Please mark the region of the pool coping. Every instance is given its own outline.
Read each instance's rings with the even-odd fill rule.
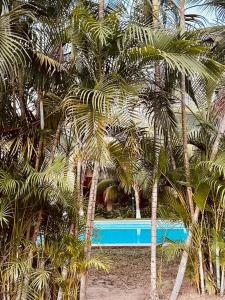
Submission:
[[[123,247],[139,247],[137,248],[144,247],[151,247],[151,243],[141,244],[137,245],[139,244],[133,243],[134,244],[130,243],[126,243],[122,244],[92,244],[92,247],[98,247],[96,248],[103,247],[116,247],[114,248]]]
[[[117,226],[125,224],[129,224],[134,225],[138,224],[141,225],[143,224],[144,225],[148,224],[151,228],[151,219],[102,219],[100,220],[94,220],[94,224],[98,226],[99,225],[101,224],[108,225],[112,224]],[[159,227],[161,226],[165,229],[177,228],[186,230],[186,229],[183,222],[181,221],[174,221],[159,219],[157,219],[157,227]]]

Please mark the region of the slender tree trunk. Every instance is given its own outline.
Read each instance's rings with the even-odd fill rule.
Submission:
[[[181,106],[182,126],[182,137],[184,166],[186,180],[189,184],[190,182],[190,171],[189,160],[188,150],[187,129],[187,122],[186,101],[186,92],[185,75],[183,72],[181,75]],[[180,3],[180,27],[181,33],[182,35],[185,31],[185,8],[186,0],[181,0]],[[187,190],[186,192],[189,205],[190,211],[192,218],[194,215],[194,205],[192,195],[192,190],[190,186],[187,186]]]
[[[152,11],[153,21],[153,25],[156,29],[158,27],[159,21],[159,0],[152,0]]]
[[[153,174],[153,182],[151,200],[151,299],[153,300],[157,300],[158,298],[157,283],[157,216],[158,194],[158,177],[159,153],[159,149],[160,141],[158,129],[156,124],[154,124],[154,140],[155,154],[155,158]]]
[[[211,249],[209,249],[209,266],[210,272],[213,276],[214,271],[213,270],[212,256]]]
[[[220,249],[217,241],[216,243],[216,276],[217,288],[219,291],[220,287]]]
[[[82,162],[81,175],[81,188],[80,192],[81,196],[81,208],[79,212],[80,217],[83,217],[84,215],[83,201],[84,197],[84,187],[85,177],[87,164],[86,162]]]
[[[152,189],[152,199],[151,197],[152,204],[151,223],[151,299],[154,300],[158,299],[157,284],[157,210],[158,190],[158,181],[157,177],[155,176],[156,178],[154,178],[154,183]]]
[[[12,90],[13,104],[13,109],[15,117],[17,116],[16,100],[16,93],[15,84],[16,84],[14,76],[13,75],[12,84]]]
[[[158,163],[159,155],[158,151],[159,135],[158,131],[157,124],[154,124],[154,136],[155,158],[153,176],[153,181],[151,203],[152,212],[151,213],[151,272],[150,276],[151,280],[151,300],[158,300],[157,281],[157,213],[158,191],[158,179],[157,175],[158,169]],[[153,27],[157,29],[159,25],[159,0],[152,0],[152,7]],[[157,61],[155,64],[155,92],[159,91],[160,85],[160,66]]]
[[[66,267],[64,266],[62,270],[62,275],[63,281],[66,280],[68,272]],[[63,298],[63,289],[60,287],[58,291],[57,300],[62,300]]]
[[[95,161],[94,165],[94,169],[93,173],[91,186],[90,190],[88,207],[87,216],[86,226],[85,237],[85,251],[84,255],[86,260],[89,260],[91,256],[91,243],[93,232],[94,223],[95,209],[97,191],[97,187],[99,175],[99,162]],[[86,300],[86,296],[87,276],[87,270],[81,275],[80,286],[80,300]]]
[[[185,176],[188,183],[190,182],[190,175],[189,158],[188,154],[187,131],[187,124],[186,101],[186,94],[185,79],[185,75],[183,72],[181,75],[181,102],[182,124],[182,138],[184,157],[184,164]],[[187,252],[191,245],[192,241],[192,233],[190,228],[188,237],[186,243],[186,250],[184,250],[179,267],[175,283],[169,300],[176,300],[179,294],[185,273],[188,260],[188,252]],[[186,193],[189,205],[190,212],[191,214],[192,222],[197,222],[199,214],[199,211],[198,207],[194,213],[194,206],[192,196],[192,190],[188,185]],[[181,33],[185,32],[185,0],[180,0],[180,23]]]
[[[183,281],[185,273],[188,260],[188,255],[189,257],[188,251],[191,245],[192,241],[192,228],[190,228],[189,231],[188,237],[185,244],[186,250],[183,251],[180,264],[179,267],[175,283],[173,289],[172,294],[171,292],[170,300],[176,300],[179,294]],[[193,218],[193,223],[196,223],[198,220],[199,215],[200,211],[198,207],[196,207],[195,212]]]
[[[37,154],[35,165],[35,170],[38,171],[40,166],[42,154],[43,146],[43,138],[41,134],[38,145]]]
[[[186,180],[189,185],[190,179],[190,172],[189,159],[188,150],[187,131],[187,121],[186,102],[186,97],[185,78],[185,74],[181,74],[181,105],[182,125],[182,139],[183,149],[184,163],[184,167]],[[189,205],[191,216],[195,215],[194,214],[194,206],[192,196],[192,190],[190,186],[187,186],[187,188],[186,193]]]
[[[83,214],[83,202],[81,196],[81,181],[82,165],[82,161],[83,160],[79,159],[77,161],[77,173],[76,177],[77,177],[76,183],[77,197],[77,202],[79,214],[79,216],[82,216]]]
[[[140,194],[139,188],[137,184],[138,183],[134,183],[133,185],[133,189],[135,194],[135,199],[136,215],[136,219],[140,219],[141,218],[140,207],[140,197],[139,192]]]
[[[42,131],[44,128],[44,112],[43,97],[43,92],[40,90],[38,90],[38,99],[39,103],[40,119],[40,127]]]
[[[225,267],[223,264],[221,274],[221,281],[220,292],[220,296],[223,297],[224,295],[224,290],[225,284],[224,286],[225,273],[224,275],[225,271],[224,273],[225,269]]]
[[[104,16],[105,1],[103,0],[99,0],[98,3],[98,12],[99,20],[102,20]]]
[[[205,295],[205,284],[204,275],[203,260],[201,247],[198,252],[199,260],[199,265],[200,281],[201,291],[202,295]]]

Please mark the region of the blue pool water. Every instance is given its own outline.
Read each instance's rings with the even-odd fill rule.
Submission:
[[[94,233],[92,243],[95,246],[146,246],[150,245],[151,241],[151,221],[146,219],[145,220],[96,220],[94,226]],[[181,222],[177,222],[163,221],[159,220],[157,223],[157,242],[162,244],[167,240],[171,240],[175,242],[183,242],[186,240],[188,233],[184,226]]]

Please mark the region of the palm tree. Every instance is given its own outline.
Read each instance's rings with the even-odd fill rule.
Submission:
[[[4,8],[4,4],[1,4],[0,28],[1,43],[0,50],[0,58],[1,56],[0,65],[0,74],[1,84],[4,84],[8,76],[15,76],[15,75],[19,69],[20,64],[24,63],[28,55],[24,43],[26,41],[22,31],[19,27],[15,28],[15,24],[21,23],[22,18],[33,18],[32,13],[24,7],[20,6],[12,10],[8,11]]]

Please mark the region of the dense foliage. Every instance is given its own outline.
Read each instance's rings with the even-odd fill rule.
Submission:
[[[224,222],[225,200],[225,150],[224,35],[225,4],[221,1],[189,1],[191,5],[214,11],[217,19],[212,26],[196,14],[185,13],[185,1],[153,1],[103,2],[62,0],[48,1],[25,1],[1,0],[0,5],[0,247],[0,298],[5,300],[48,299],[86,299],[86,286],[87,272],[90,267],[108,269],[109,263],[91,255],[91,243],[95,213],[96,198],[100,197],[104,201],[98,204],[97,215],[110,216],[135,216],[131,206],[136,206],[136,218],[151,214],[152,220],[151,281],[152,299],[157,299],[156,238],[156,225],[157,217],[173,220],[182,220],[190,232],[186,244],[176,244],[169,242],[164,251],[171,258],[183,253],[181,263],[171,299],[176,299],[182,282],[188,259],[191,277],[200,293],[224,293],[225,251]],[[140,210],[140,202],[144,200],[145,212]]]

